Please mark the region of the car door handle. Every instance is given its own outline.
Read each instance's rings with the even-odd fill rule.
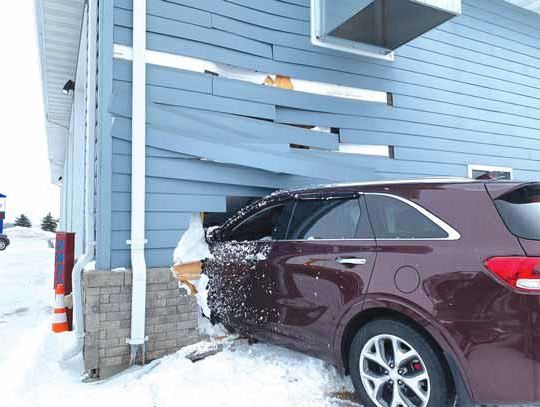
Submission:
[[[355,258],[357,257],[349,258],[341,258],[341,257],[336,259],[336,262],[343,265],[348,265],[352,266],[357,265],[363,265],[367,264],[367,259],[363,258]]]

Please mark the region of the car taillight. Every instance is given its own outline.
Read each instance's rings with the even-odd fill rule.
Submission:
[[[494,257],[485,261],[485,267],[512,287],[525,291],[533,291],[540,292],[540,257]]]

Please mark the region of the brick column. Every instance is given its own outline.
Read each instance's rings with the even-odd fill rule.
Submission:
[[[125,342],[130,337],[132,277],[131,271],[88,271],[83,273],[83,284],[85,308],[85,328],[84,359],[85,369],[93,378],[106,378],[128,367],[130,347]],[[185,346],[195,343],[200,339],[197,330],[198,316],[199,312],[195,299],[186,295],[185,290],[179,288],[168,269],[149,269],[147,274],[146,323],[145,331],[148,338],[146,345],[146,360],[150,361],[172,353]]]

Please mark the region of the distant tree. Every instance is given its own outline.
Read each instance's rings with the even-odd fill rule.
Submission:
[[[52,217],[51,213],[48,213],[42,220],[41,225],[41,229],[45,231],[52,232],[56,232],[58,225],[57,221]]]
[[[31,222],[27,216],[23,214],[21,214],[20,217],[16,218],[14,225],[16,226],[29,228],[32,227],[32,223]]]

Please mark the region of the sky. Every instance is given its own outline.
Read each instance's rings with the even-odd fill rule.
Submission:
[[[49,211],[56,217],[59,213],[60,189],[50,183],[41,80],[33,0],[3,1],[0,16],[0,193],[7,195],[7,222],[12,221],[22,213],[30,217],[33,223],[38,223]]]

